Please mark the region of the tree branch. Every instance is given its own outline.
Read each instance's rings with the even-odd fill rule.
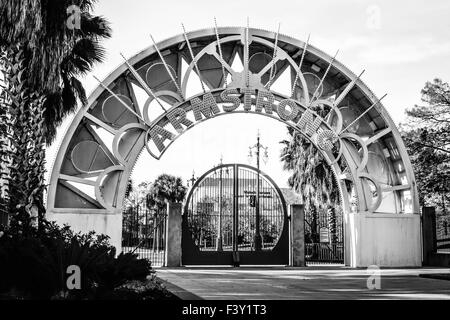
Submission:
[[[450,155],[450,150],[448,150],[438,147],[430,145],[415,141],[414,143],[416,143],[422,146],[430,148],[441,151],[447,153],[449,153]]]

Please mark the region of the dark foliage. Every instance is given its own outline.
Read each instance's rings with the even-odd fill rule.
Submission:
[[[0,232],[0,295],[10,298],[23,299],[91,299],[109,296],[117,288],[132,280],[143,281],[152,273],[150,262],[144,259],[138,259],[136,255],[130,253],[115,255],[115,248],[108,243],[108,237],[103,235],[97,235],[93,232],[86,234],[74,233],[68,226],[60,227],[53,223],[45,221],[42,228],[38,230],[32,227],[32,223],[24,223],[23,219],[19,220],[14,219],[9,227]],[[73,265],[79,266],[81,271],[81,290],[68,290],[66,283],[68,275],[67,267]]]
[[[421,92],[423,105],[417,105],[406,111],[408,117],[406,122],[402,125],[401,130],[402,136],[409,154],[417,182],[420,204],[430,206],[436,206],[446,212],[450,195],[450,85],[440,79],[436,79],[426,82]]]
[[[186,196],[187,188],[183,185],[183,181],[180,177],[176,177],[168,174],[160,174],[151,186],[146,198],[146,203],[148,208],[164,208],[168,202],[182,202]]]

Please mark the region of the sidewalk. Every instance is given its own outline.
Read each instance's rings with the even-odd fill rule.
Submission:
[[[435,274],[450,273],[449,268],[381,269],[381,290],[368,290],[367,285],[368,276],[366,269],[352,269],[344,267],[273,268],[256,268],[244,267],[235,269],[231,268],[209,268],[187,267],[185,268],[165,268],[157,269],[157,276],[167,283],[168,289],[183,299],[266,299],[270,300],[283,299],[446,299],[450,299],[450,281],[418,277],[422,274]]]

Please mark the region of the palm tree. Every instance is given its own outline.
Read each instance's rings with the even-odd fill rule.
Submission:
[[[101,17],[91,16],[88,12],[82,15],[81,33],[77,34],[70,52],[63,58],[61,65],[61,70],[62,86],[58,90],[47,95],[44,105],[44,114],[46,130],[46,141],[47,145],[52,143],[56,135],[56,129],[62,122],[64,118],[75,110],[79,101],[84,105],[88,102],[85,91],[81,82],[78,78],[84,76],[90,72],[95,64],[104,61],[106,56],[104,48],[100,44],[100,40],[111,37],[111,30],[108,26],[107,22]]]
[[[165,208],[168,202],[176,202],[178,203],[183,201],[186,195],[187,187],[183,185],[183,180],[179,177],[167,174],[160,174],[151,185],[146,198],[146,203],[147,207],[153,210],[153,221],[158,221],[158,213]],[[157,227],[154,237],[155,240],[153,249],[159,249],[162,243],[164,229]]]
[[[289,139],[280,142],[284,145],[281,151],[281,160],[283,163],[283,169],[293,173],[289,178],[288,183],[296,192],[302,195],[305,208],[306,220],[309,221],[309,227],[311,231],[309,235],[311,242],[319,242],[319,212],[326,212],[330,231],[330,238],[331,242],[336,242],[336,209],[339,205],[339,196],[338,187],[334,178],[331,168],[326,162],[322,155],[313,144],[300,133],[289,127],[288,129]],[[314,108],[318,114],[323,117],[330,112],[325,106]]]
[[[95,63],[103,60],[105,54],[98,42],[103,38],[110,36],[110,29],[105,19],[89,14],[96,0],[3,0],[0,4],[0,68],[4,77],[3,99],[1,100],[5,127],[0,129],[0,141],[6,141],[7,147],[2,149],[4,153],[1,168],[8,177],[9,213],[14,214],[21,213],[25,216],[42,216],[45,211],[43,204],[45,161],[45,153],[44,146],[54,139],[57,127],[66,115],[76,108],[78,101],[86,103],[86,95],[78,77],[87,73]],[[81,9],[80,18],[81,22],[80,29],[71,30],[65,25],[68,18],[66,11],[70,5],[76,5]]]
[[[154,181],[147,196],[147,206],[150,208],[154,207],[157,208],[164,208],[167,202],[182,202],[186,195],[187,187],[183,185],[183,181],[180,177],[176,177],[168,174],[162,174]]]
[[[7,188],[6,190],[7,182],[7,172],[6,161],[2,160],[7,158],[8,154],[8,150],[7,145],[8,141],[4,137],[2,133],[6,133],[7,128],[6,124],[7,118],[6,110],[0,106],[0,222],[0,226],[6,224],[7,216],[6,204],[7,202]],[[4,90],[5,86],[4,84],[4,80],[0,72],[0,105],[3,106],[3,102],[6,98],[6,94]]]

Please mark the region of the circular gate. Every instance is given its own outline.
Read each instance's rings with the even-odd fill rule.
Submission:
[[[226,164],[215,167],[202,175],[192,187],[187,198],[183,214],[183,236],[182,243],[183,253],[182,257],[184,265],[195,264],[288,264],[288,226],[286,204],[283,195],[272,179],[266,174],[251,166],[240,164]]]

